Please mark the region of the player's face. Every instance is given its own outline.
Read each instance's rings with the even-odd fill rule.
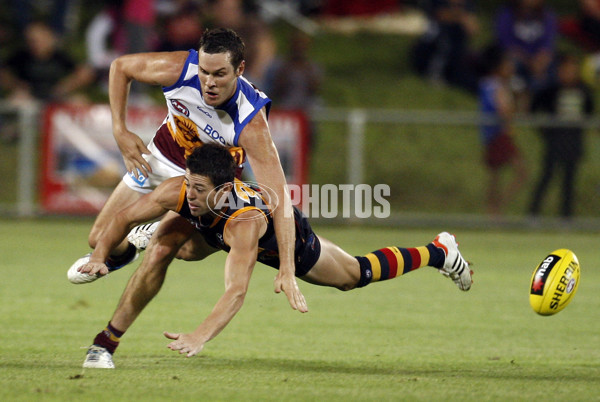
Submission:
[[[221,199],[227,192],[230,187],[226,185],[222,186],[217,190],[209,177],[197,174],[193,174],[187,169],[184,178],[186,185],[186,196],[191,214],[196,217],[198,217],[209,213],[215,209]]]
[[[243,61],[237,69],[234,69],[229,52],[210,54],[200,50],[199,55],[198,75],[201,85],[202,92],[204,100],[208,105],[215,107],[221,105],[231,98],[236,90],[237,78],[243,73],[244,65]]]

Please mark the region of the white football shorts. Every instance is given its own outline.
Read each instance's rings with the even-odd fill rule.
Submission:
[[[152,141],[148,146],[148,148],[151,152],[151,154],[144,154],[143,156],[150,165],[153,171],[147,177],[139,172],[136,176],[131,172],[126,173],[123,177],[123,180],[127,186],[136,191],[143,193],[149,193],[157,187],[162,182],[170,178],[178,176],[182,176],[185,174],[185,170],[176,165],[167,159],[156,147]]]

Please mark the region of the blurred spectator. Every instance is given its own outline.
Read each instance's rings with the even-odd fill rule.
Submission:
[[[311,44],[311,38],[306,34],[300,31],[296,31],[292,34],[289,44],[288,54],[284,58],[276,60],[269,69],[269,80],[264,89],[273,100],[277,108],[309,111],[318,101],[318,94],[323,75],[321,67],[310,59],[309,52]]]
[[[513,139],[514,133],[512,121],[515,111],[515,107],[510,85],[510,81],[514,71],[513,61],[501,47],[494,45],[484,51],[482,59],[486,64],[486,73],[480,84],[479,100],[480,108],[485,120],[481,128],[481,137],[484,147],[484,160],[489,173],[489,179],[487,193],[487,205],[488,213],[495,217],[501,215],[507,203],[520,190],[526,179],[527,173],[524,161]],[[507,167],[512,168],[512,180],[508,185],[502,186],[501,177],[502,170]]]
[[[244,76],[259,88],[263,89],[266,70],[270,66],[274,59],[276,54],[276,44],[269,26],[258,16],[256,8],[253,3],[241,0],[211,0],[212,26],[219,27],[230,28],[236,31],[243,40],[246,46],[246,68],[244,72]]]
[[[29,24],[24,31],[26,47],[17,51],[8,58],[5,66],[0,73],[0,82],[2,86],[8,93],[9,100],[16,104],[21,104],[38,100],[45,101],[66,101],[72,98],[73,94],[93,82],[94,76],[93,70],[84,64],[77,64],[74,60],[58,47],[58,38],[49,25],[44,22],[38,21]]]
[[[96,71],[102,86],[106,89],[109,69],[112,61],[120,55],[128,53],[138,53],[152,50],[154,43],[155,13],[154,6],[154,0],[106,0],[104,9],[94,16],[86,29],[86,47],[88,61]],[[141,94],[143,86],[138,83],[133,83],[131,94],[135,103],[136,98],[143,97]]]
[[[120,24],[119,10],[122,0],[107,0],[105,8],[95,15],[86,28],[86,48],[88,61],[102,78],[107,79],[109,67],[112,61],[120,55],[126,53],[125,35]]]
[[[376,1],[368,0],[327,0],[325,4],[323,11],[324,14],[332,16],[361,15],[370,15],[393,12],[399,8],[399,0],[380,0]]]
[[[266,81],[265,91],[271,98],[276,108],[286,110],[299,110],[305,112],[308,117],[311,111],[319,102],[318,96],[323,74],[321,67],[310,59],[309,52],[311,44],[311,37],[300,31],[295,31],[290,39],[288,53],[285,58],[276,60],[269,69],[267,75],[270,79]],[[310,150],[314,134],[314,127],[310,127],[308,141]]]
[[[13,18],[19,33],[24,32],[27,26],[42,15],[48,20],[50,26],[56,35],[60,37],[65,33],[67,26],[66,20],[69,9],[73,2],[72,0],[45,0],[41,6],[42,2],[31,0],[8,0],[11,4]]]
[[[550,68],[556,53],[556,40],[558,32],[558,24],[556,14],[546,5],[545,0],[513,0],[500,10],[496,17],[496,33],[498,42],[510,55],[516,64],[517,74],[523,81],[526,89],[530,91],[538,89],[547,84],[551,72]]]
[[[200,6],[196,3],[191,1],[183,1],[173,4],[174,8],[164,15],[161,22],[162,32],[156,51],[171,51],[196,49],[203,31],[203,17]]]
[[[419,74],[427,77],[434,82],[444,82],[464,88],[472,92],[476,92],[478,84],[469,49],[471,39],[479,30],[478,18],[475,13],[473,1],[468,0],[429,0],[426,9],[428,16],[428,27],[426,31],[418,40],[412,50],[412,65]]]
[[[574,206],[574,190],[577,171],[583,152],[583,140],[584,130],[581,124],[583,119],[592,114],[594,106],[591,89],[581,82],[579,73],[580,69],[579,61],[574,56],[565,56],[560,59],[558,67],[558,79],[556,83],[538,92],[532,101],[532,112],[543,112],[555,118],[558,125],[542,127],[541,132],[544,143],[544,154],[540,176],[533,195],[529,211],[532,216],[539,215],[543,200],[548,189],[549,184],[557,169],[562,169],[563,176],[562,187],[560,193],[562,197],[560,209],[560,216],[567,218],[573,216]]]
[[[580,6],[580,22],[582,30],[588,34],[596,44],[596,46],[600,46],[600,1],[596,0],[579,0]]]
[[[578,44],[586,50],[595,52],[600,50],[600,0],[579,0],[579,9],[576,16],[567,16],[560,19],[560,32]]]
[[[588,54],[583,61],[583,70],[582,77],[585,82],[592,86],[599,86],[600,80],[600,0],[579,0],[579,9],[577,15],[572,15],[562,18],[560,22],[560,32],[565,36],[573,41],[583,49]]]
[[[126,33],[127,49],[127,53],[135,53],[146,52],[152,49],[155,38],[154,33],[156,20],[154,0],[123,0],[121,11]]]

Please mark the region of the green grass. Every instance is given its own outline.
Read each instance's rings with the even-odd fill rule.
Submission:
[[[311,309],[306,315],[291,311],[284,296],[272,293],[273,269],[257,266],[244,307],[222,334],[206,345],[200,356],[188,359],[168,350],[162,331],[191,331],[209,312],[223,290],[222,254],[200,263],[174,262],[161,292],[123,338],[115,357],[116,371],[81,370],[85,348],[110,317],[131,271],[131,267],[92,284],[78,286],[67,283],[65,271],[86,249],[85,238],[92,222],[60,220],[21,221],[1,220],[0,281],[0,400],[391,400],[597,400],[600,390],[600,324],[596,317],[600,306],[598,291],[597,236],[583,233],[472,231],[457,232],[464,255],[475,263],[475,283],[470,293],[459,292],[451,282],[427,267],[401,278],[345,293],[332,289],[299,283]],[[553,317],[536,316],[528,305],[528,283],[533,269],[550,251],[561,247],[572,248],[582,264],[582,281],[577,294],[566,310]],[[435,231],[320,227],[316,230],[357,256],[388,245],[419,246],[431,240]]]

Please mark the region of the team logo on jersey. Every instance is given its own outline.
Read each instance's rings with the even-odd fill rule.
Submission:
[[[183,116],[178,116],[174,116],[174,125],[169,124],[171,135],[179,146],[185,149],[185,157],[189,156],[194,149],[202,144],[196,125],[192,120]]]
[[[182,103],[177,100],[173,99],[170,100],[172,106],[178,111],[186,116],[190,117],[189,116],[190,113],[188,108]]]

